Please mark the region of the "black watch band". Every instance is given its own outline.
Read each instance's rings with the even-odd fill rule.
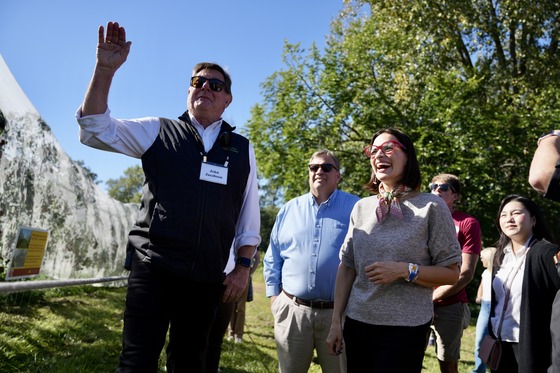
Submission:
[[[249,268],[251,267],[252,261],[250,258],[243,257],[239,257],[236,262],[236,264],[238,264],[244,267]]]

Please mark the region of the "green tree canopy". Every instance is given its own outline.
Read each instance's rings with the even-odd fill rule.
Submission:
[[[142,188],[144,180],[144,174],[141,166],[136,165],[126,169],[123,176],[117,179],[111,179],[107,180],[106,184],[108,188],[108,195],[124,203],[140,203]]]
[[[559,223],[558,207],[539,197],[528,185],[528,171],[538,136],[558,126],[560,89],[560,53],[558,47],[560,3],[553,1],[479,1],[373,0],[368,1],[346,1],[344,8],[332,23],[326,46],[322,52],[314,45],[306,51],[297,44],[286,44],[284,54],[285,68],[272,74],[263,84],[263,102],[252,108],[252,115],[246,127],[246,133],[254,144],[260,176],[266,180],[268,193],[279,194],[286,200],[308,191],[306,163],[310,155],[319,148],[330,148],[339,156],[344,177],[340,189],[366,196],[363,186],[371,176],[371,166],[361,150],[370,142],[373,133],[387,127],[397,127],[409,134],[415,143],[422,171],[424,192],[433,175],[444,172],[458,175],[464,186],[460,209],[472,214],[481,222],[484,244],[489,247],[498,237],[494,221],[500,201],[511,192],[531,197],[544,208],[553,228]]]

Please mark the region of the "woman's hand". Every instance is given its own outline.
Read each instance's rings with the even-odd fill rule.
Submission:
[[[328,336],[326,340],[328,352],[331,355],[336,356],[341,354],[343,350],[343,333],[341,325],[338,323],[332,323]]]
[[[408,263],[400,262],[375,262],[365,267],[365,272],[367,277],[369,281],[371,281],[375,284],[381,285],[382,284],[389,284],[398,280],[404,279],[408,277]]]

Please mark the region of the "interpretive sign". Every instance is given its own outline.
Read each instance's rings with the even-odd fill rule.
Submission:
[[[39,275],[46,248],[49,234],[47,230],[25,227],[19,227],[17,238],[7,272],[6,276],[6,280],[21,278],[34,277]]]

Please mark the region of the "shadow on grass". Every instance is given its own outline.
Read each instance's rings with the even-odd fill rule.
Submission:
[[[26,310],[17,315],[18,307],[13,307],[9,310],[0,309],[0,372],[110,372],[115,370],[120,350],[124,289],[98,289],[87,296],[83,294],[49,298],[26,307],[21,308]]]

